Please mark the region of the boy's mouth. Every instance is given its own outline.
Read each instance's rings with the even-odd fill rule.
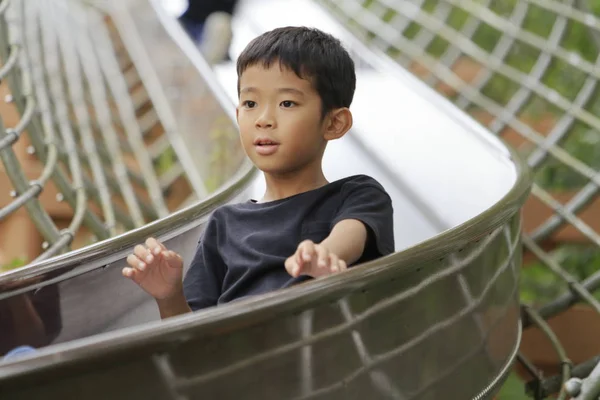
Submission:
[[[259,138],[254,141],[254,145],[257,146],[267,146],[278,145],[279,143],[271,139]]]
[[[271,139],[265,138],[259,138],[254,141],[254,145],[258,154],[265,156],[273,154],[278,150],[279,143]]]

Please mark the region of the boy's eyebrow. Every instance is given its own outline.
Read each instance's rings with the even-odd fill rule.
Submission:
[[[281,93],[290,93],[302,96],[304,96],[304,92],[298,89],[292,88],[280,88],[276,90]],[[240,90],[240,93],[255,93],[259,91],[256,87],[245,87]]]
[[[257,92],[257,89],[253,87],[245,87],[240,90],[240,93],[248,93]]]
[[[279,91],[277,92],[285,93],[289,93],[296,94],[302,96],[304,96],[304,93],[300,90],[293,88],[281,88],[277,90]]]

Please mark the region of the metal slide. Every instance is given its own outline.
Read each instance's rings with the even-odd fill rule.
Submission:
[[[231,65],[219,65],[211,72],[180,27],[165,15],[156,1],[136,0],[107,2],[2,0],[2,35],[11,39],[10,51],[21,51],[10,69],[11,53],[1,53],[2,71],[12,76],[11,89],[22,117],[28,117],[26,97],[38,103],[27,133],[32,138],[55,130],[65,135],[73,121],[57,104],[65,103],[66,110],[82,101],[99,126],[93,133],[110,135],[110,126],[117,126],[116,138],[139,141],[129,145],[141,162],[155,148],[138,135],[141,116],[125,104],[135,102],[131,81],[141,84],[164,130],[160,136],[171,145],[194,196],[145,224],[139,224],[91,245],[0,275],[0,316],[12,324],[1,323],[3,352],[38,328],[39,352],[0,365],[0,392],[3,398],[124,398],[296,398],[385,399],[483,398],[493,395],[511,367],[520,339],[518,276],[521,261],[519,212],[529,190],[528,169],[500,141],[429,89],[359,43],[315,4],[308,1],[244,1],[235,23],[234,53],[255,35],[276,25],[303,24],[318,26],[339,36],[357,60],[359,82],[354,105],[355,127],[347,137],[329,146],[324,166],[329,180],[356,173],[368,173],[379,179],[393,196],[397,253],[341,274],[282,291],[159,322],[153,300],[120,275],[126,254],[147,236],[156,235],[189,260],[209,211],[220,204],[247,198],[261,190],[261,182],[243,157],[237,141],[218,132],[234,130],[232,92],[235,76]],[[126,211],[139,198],[125,195],[126,178],[138,173],[160,193],[165,188],[144,168],[105,175],[118,181]],[[76,119],[75,140],[66,148],[72,188],[76,159],[92,162],[93,151],[70,157],[84,143],[81,119]],[[107,104],[124,112],[108,115],[104,126],[97,119]],[[39,157],[47,161],[51,142],[41,137]],[[65,95],[79,76],[85,93]],[[119,165],[109,151],[102,170]],[[122,59],[128,57],[133,68],[123,71]],[[50,239],[48,248],[57,248],[59,241]],[[10,152],[10,144],[0,146],[4,154]],[[99,193],[85,187],[77,193]],[[226,160],[217,167],[208,160]]]
[[[375,51],[383,53],[505,140],[525,158],[534,175],[531,195],[524,207],[523,235],[524,265],[521,277],[522,309],[524,332],[515,372],[526,382],[527,395],[540,400],[555,395],[559,398],[591,399],[600,397],[600,382],[597,365],[600,360],[599,334],[600,240],[600,100],[600,2],[592,0],[480,0],[319,0],[321,4],[341,23]]]

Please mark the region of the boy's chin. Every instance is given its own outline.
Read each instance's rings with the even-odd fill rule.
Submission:
[[[281,163],[265,162],[258,162],[254,161],[255,167],[265,174],[275,176],[284,176],[294,172],[294,170],[291,166],[281,165]]]
[[[256,164],[254,165],[263,173],[267,175],[277,176],[281,176],[289,174],[289,170],[284,169],[271,166],[258,165]]]

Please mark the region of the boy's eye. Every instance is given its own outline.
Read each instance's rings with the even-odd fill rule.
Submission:
[[[296,103],[292,101],[284,101],[280,104],[285,108],[287,108],[292,107],[297,104]]]
[[[247,107],[248,108],[254,108],[256,105],[257,104],[253,101],[248,100],[243,102],[243,106]]]

